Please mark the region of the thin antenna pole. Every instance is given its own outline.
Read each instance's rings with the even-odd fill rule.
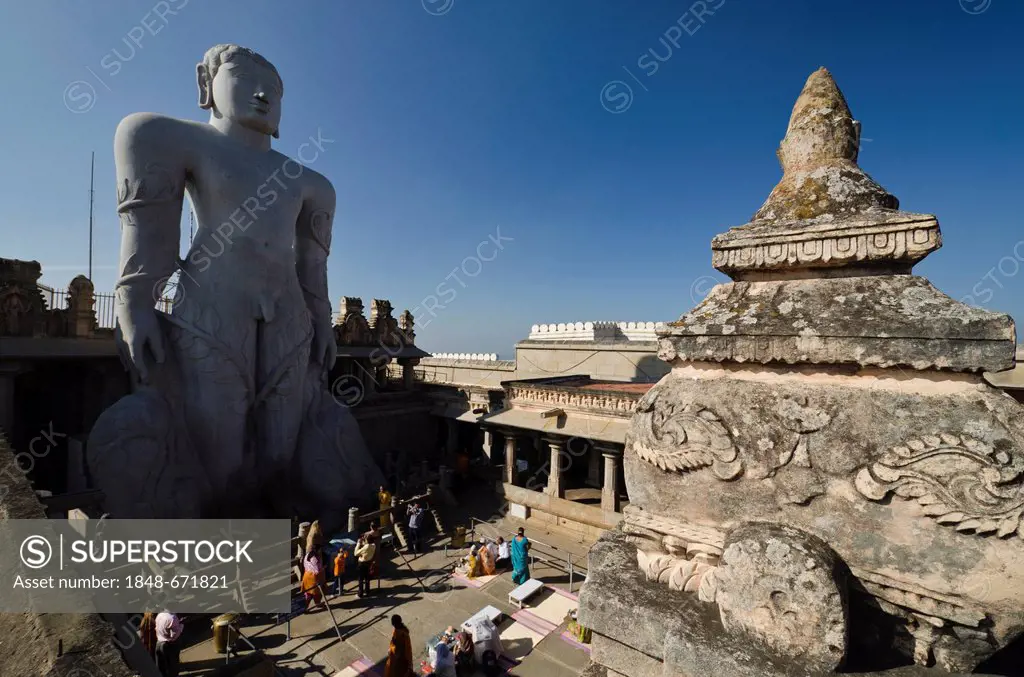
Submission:
[[[94,176],[95,152],[93,151],[91,157],[90,185],[89,228],[88,277],[92,282],[93,266],[93,215],[94,193]]]
[[[190,200],[189,207],[190,236],[189,244],[191,245],[194,238],[195,227],[195,223],[194,219],[195,215],[194,210]]]

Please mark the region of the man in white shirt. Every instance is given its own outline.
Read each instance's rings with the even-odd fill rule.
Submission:
[[[510,565],[510,548],[509,543],[499,536],[496,544],[493,544],[497,551],[496,558],[496,567],[498,570],[502,570]]]
[[[408,507],[407,512],[409,518],[408,522],[409,532],[409,542],[410,551],[419,553],[420,549],[420,528],[422,523],[423,511],[419,504],[416,503]]]
[[[156,616],[155,626],[157,641],[155,656],[157,667],[162,677],[178,677],[180,662],[180,648],[177,642],[183,631],[182,623],[176,615],[165,610]]]
[[[370,594],[371,588],[370,582],[371,578],[370,574],[372,565],[376,554],[376,544],[368,540],[364,534],[360,539],[354,551],[354,554],[358,562],[358,597],[363,597]]]

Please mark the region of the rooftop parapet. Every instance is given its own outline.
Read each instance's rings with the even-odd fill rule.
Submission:
[[[528,340],[549,341],[593,341],[606,340],[657,341],[656,330],[664,327],[663,323],[649,322],[632,322],[596,321],[594,322],[576,322],[533,325]]]

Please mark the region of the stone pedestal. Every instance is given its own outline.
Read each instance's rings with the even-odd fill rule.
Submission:
[[[809,77],[778,153],[785,175],[751,222],[713,238],[713,265],[733,279],[714,288],[698,306],[659,332],[659,355],[673,369],[638,402],[626,437],[623,463],[630,500],[621,525],[592,549],[588,582],[580,596],[581,622],[595,631],[593,661],[629,677],[684,675],[823,675],[896,667],[913,661],[918,667],[898,673],[926,675],[931,667],[964,674],[1021,636],[1024,622],[1024,407],[985,383],[981,374],[1013,366],[1015,330],[1010,317],[958,303],[912,272],[913,266],[942,245],[938,222],[932,215],[898,211],[899,202],[856,165],[860,128],[827,70]]]

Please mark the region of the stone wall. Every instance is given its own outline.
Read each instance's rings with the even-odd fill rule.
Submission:
[[[416,379],[428,383],[476,386],[500,389],[502,381],[513,380],[516,376],[516,361],[484,359],[460,356],[455,358],[443,357],[423,358],[416,370]]]
[[[128,668],[113,643],[115,628],[96,613],[66,614],[0,614],[0,636],[8,648],[0,652],[0,675],[38,675],[42,677],[63,677],[74,674],[103,675],[110,677],[129,677],[136,673]],[[45,519],[45,512],[26,478],[19,472],[3,472],[0,490],[0,519]],[[0,434],[0,468],[9,468],[16,463],[12,449]],[[58,641],[62,642],[63,655],[58,656]],[[6,544],[2,547],[16,548],[13,544]]]
[[[600,342],[573,342],[561,343],[527,340],[516,344],[515,380],[579,374],[596,379],[637,382],[656,382],[670,371],[669,365],[657,358],[657,342],[626,341],[606,343]]]

